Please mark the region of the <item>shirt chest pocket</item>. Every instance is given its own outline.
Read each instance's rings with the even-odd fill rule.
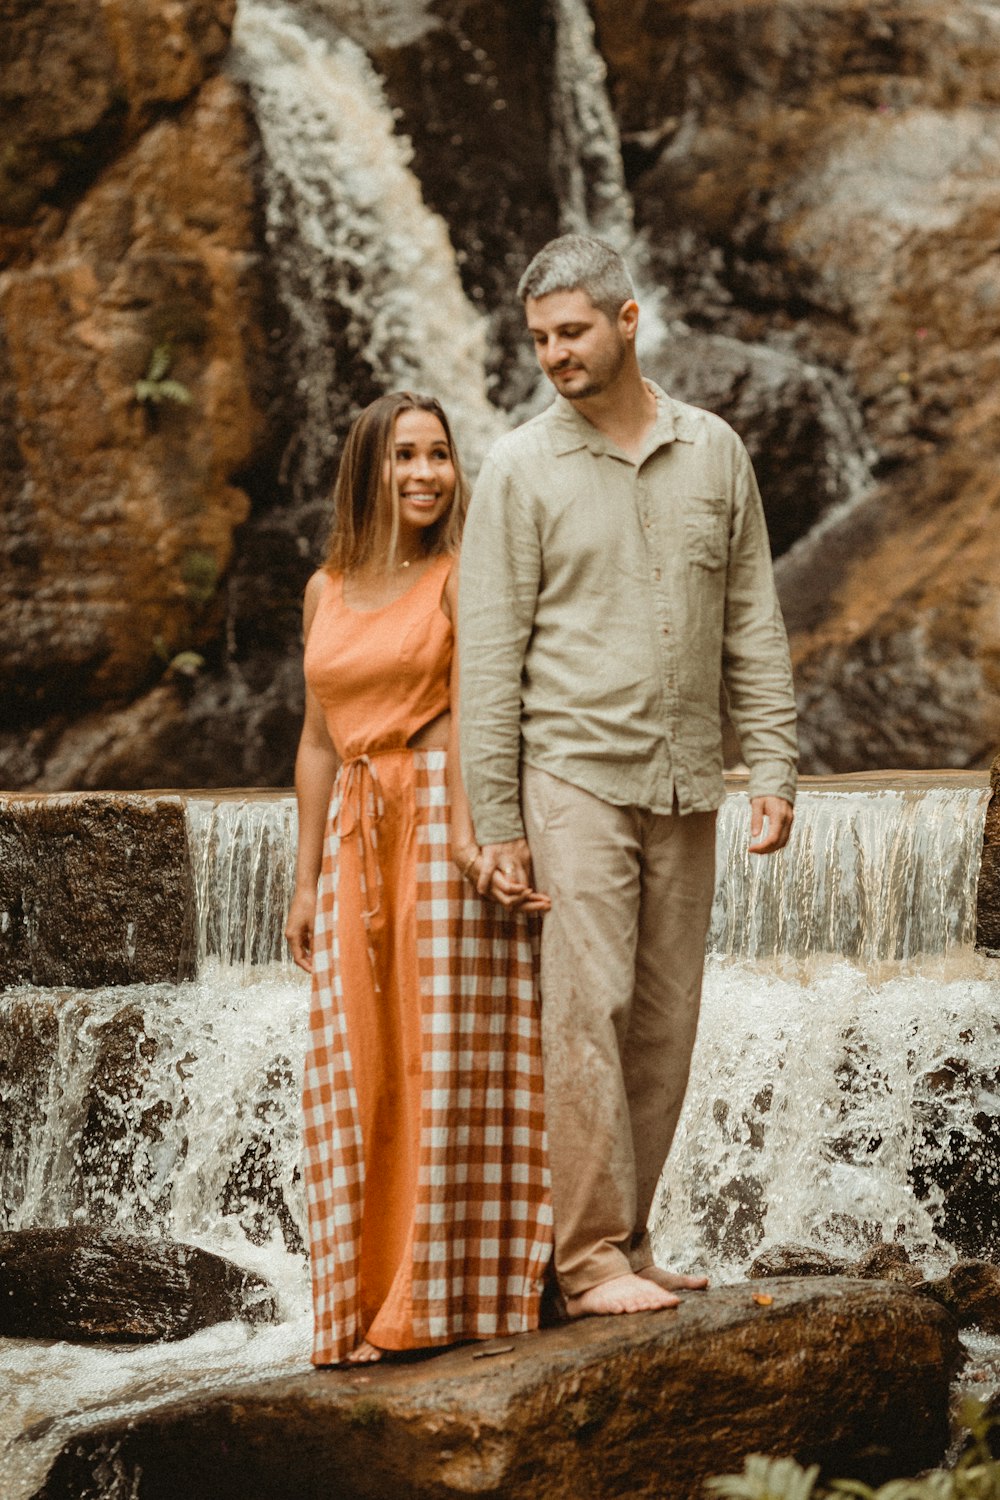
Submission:
[[[714,571],[725,567],[728,557],[729,527],[728,508],[724,497],[688,496],[683,500],[684,533],[687,558],[691,564]]]

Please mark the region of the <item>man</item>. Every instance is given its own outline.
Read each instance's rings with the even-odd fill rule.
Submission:
[[[589,237],[569,234],[546,245],[531,262],[519,287],[539,363],[558,393],[553,406],[493,446],[477,483],[465,533],[460,594],[462,763],[481,856],[476,884],[514,905],[533,884],[552,898],[541,936],[542,1035],[555,1228],[555,1269],[570,1317],[676,1306],[678,1289],[705,1286],[705,1279],[671,1275],[654,1264],[645,1223],[683,1102],[696,1026],[713,886],[716,811],[723,798],[720,684],[750,769],[751,850],[762,855],[784,847],[792,825],[796,752],[792,682],[759,494],[744,446],[721,418],[673,400],[641,376],[634,347],[639,313],[628,271],[616,251]]]

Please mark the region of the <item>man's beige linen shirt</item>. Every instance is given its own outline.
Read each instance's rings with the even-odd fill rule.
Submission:
[[[635,463],[563,399],[497,443],[488,455],[474,490],[462,550],[459,621],[462,762],[477,838],[484,845],[523,837],[519,789],[521,760],[615,805],[682,813],[715,809],[723,799],[720,681],[750,770],[749,796],[777,795],[793,801],[796,782],[795,709],[787,642],[773,581],[769,546],[759,493],[745,447],[723,419],[672,399],[650,383],[657,400],[657,419]]]

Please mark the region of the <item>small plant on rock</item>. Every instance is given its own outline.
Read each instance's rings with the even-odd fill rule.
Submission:
[[[152,351],[145,376],[135,383],[135,398],[141,403],[157,406],[166,401],[182,405],[190,405],[193,399],[190,391],[183,383],[168,377],[173,357],[172,347],[167,343],[159,343]]]

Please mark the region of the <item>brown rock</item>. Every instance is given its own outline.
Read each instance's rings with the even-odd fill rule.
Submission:
[[[274,1318],[275,1306],[266,1283],[259,1277],[194,1246],[103,1233],[87,1225],[52,1229],[42,1228],[0,1233],[0,1333],[7,1337],[62,1339],[77,1342],[141,1343],[180,1339],[215,1323],[241,1317],[253,1322]]]
[[[874,1246],[861,1257],[852,1270],[852,1274],[864,1279],[875,1279],[896,1282],[914,1286],[922,1283],[924,1279],[922,1269],[912,1264],[908,1251],[902,1245],[884,1242]]]
[[[889,765],[916,768],[986,765],[995,752],[1000,709],[1000,628],[991,602],[1000,559],[1000,500],[995,459],[1000,420],[1000,313],[993,249],[1000,205],[996,185],[1000,148],[1000,27],[992,14],[936,1],[810,0],[656,0],[623,16],[610,0],[596,0],[595,11],[623,130],[638,214],[679,313],[699,331],[765,344],[828,371],[857,407],[879,482],[864,496],[855,481],[855,505],[779,565],[779,586],[789,622],[800,703],[803,770],[826,773]],[[789,503],[779,489],[771,511]]]
[[[577,1500],[584,1495],[660,1500],[699,1495],[706,1475],[739,1468],[750,1450],[794,1455],[833,1471],[877,1479],[919,1469],[939,1459],[947,1441],[948,1379],[959,1350],[952,1318],[939,1304],[899,1286],[826,1279],[765,1283],[769,1304],[755,1303],[749,1284],[686,1298],[679,1312],[586,1322],[366,1373],[307,1374],[192,1399],[73,1435],[38,1494],[46,1500],[80,1495],[112,1448],[123,1482],[141,1472],[143,1500],[169,1497],[274,1500],[292,1493],[304,1500],[337,1494],[343,1500],[473,1494],[498,1500]]]
[[[222,586],[232,554],[234,528],[246,517],[249,501],[231,479],[250,460],[264,427],[252,370],[262,354],[257,318],[261,288],[254,246],[253,141],[242,98],[229,82],[215,78],[179,116],[153,126],[110,167],[73,212],[63,233],[27,271],[13,270],[0,277],[4,346],[0,376],[15,438],[0,469],[9,519],[0,628],[0,689],[8,702],[5,729],[23,734],[56,714],[75,718],[92,705],[129,698],[161,676],[170,661],[195,662],[220,632],[225,608]]]
[[[1000,957],[1000,753],[992,763],[990,778],[992,794],[986,815],[981,870],[977,893],[977,948]]]
[[[1000,1334],[1000,1267],[983,1260],[963,1260],[953,1265],[945,1277],[930,1284],[927,1289],[947,1307],[961,1327],[975,1326],[985,1334]]]
[[[846,1259],[809,1246],[785,1245],[776,1247],[756,1257],[749,1267],[749,1278],[836,1276],[850,1274],[850,1264]]]
[[[0,262],[29,250],[33,231],[50,232],[64,204],[79,196],[116,149],[139,132],[158,110],[178,104],[194,93],[226,49],[236,0],[184,0],[175,4],[149,5],[128,0],[109,6],[63,0],[9,0],[4,13],[5,46],[0,65],[0,134],[5,144],[0,170]]]
[[[0,800],[0,909],[7,915],[0,931],[0,987],[23,983],[88,987],[190,977],[193,961],[193,890],[183,803],[177,797],[81,796],[42,799],[12,798]]]

